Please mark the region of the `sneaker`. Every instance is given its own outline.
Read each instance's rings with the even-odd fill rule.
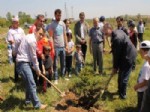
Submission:
[[[42,110],[46,109],[47,105],[48,104],[40,104],[42,105],[38,108],[41,110]]]
[[[55,80],[54,83],[56,86],[58,84],[58,80]]]
[[[26,100],[25,103],[25,105],[29,105],[31,102],[32,101]]]
[[[64,79],[67,81],[70,79],[66,78]]]
[[[69,78],[73,77],[71,76],[73,75],[69,74]]]

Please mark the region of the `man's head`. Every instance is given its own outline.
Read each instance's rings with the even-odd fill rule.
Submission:
[[[124,20],[123,17],[119,16],[116,18],[117,25],[118,27],[122,27],[123,25]]]
[[[103,16],[102,15],[99,19],[100,22],[104,22],[105,21],[105,17]]]
[[[98,27],[99,23],[99,19],[97,18],[93,18],[93,25],[94,27]]]
[[[103,29],[103,33],[107,36],[111,36],[113,29],[112,25],[108,23],[106,23],[105,25],[104,23]]]
[[[84,22],[85,16],[84,12],[80,12],[79,15],[80,21],[83,22]]]
[[[61,16],[62,12],[60,9],[56,9],[54,13],[55,19],[56,21],[60,21],[61,20]]]
[[[19,26],[19,20],[18,16],[14,16],[16,17],[12,18],[12,28],[17,29]]]
[[[35,33],[36,39],[37,41],[44,37],[44,31],[42,27],[41,26],[37,26]]]
[[[142,42],[141,41],[140,48],[140,54],[143,59],[145,59],[145,54],[146,56],[148,52],[150,49],[150,41],[146,40]]]
[[[44,15],[40,14],[36,17],[36,21],[35,24],[36,26],[40,26],[43,27],[45,20]]]

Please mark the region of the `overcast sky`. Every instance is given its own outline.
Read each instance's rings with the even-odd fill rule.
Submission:
[[[139,13],[143,15],[150,15],[150,0],[0,0],[0,16],[5,17],[7,12],[11,12],[13,15],[17,15],[19,11],[21,11],[25,12],[33,17],[38,14],[43,14],[46,12],[48,17],[52,18],[53,17],[54,10],[58,8],[62,9],[63,13],[63,18],[65,18],[66,16],[65,8],[65,4],[66,2],[67,13],[67,17],[73,17],[72,16],[77,19],[78,19],[78,16],[79,12],[84,11],[86,15],[86,18],[101,17],[99,16],[103,15],[107,17],[112,17],[126,14],[131,15],[136,15]]]

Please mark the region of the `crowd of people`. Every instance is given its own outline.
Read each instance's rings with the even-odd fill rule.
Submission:
[[[118,29],[114,29],[111,24],[105,21],[104,15],[99,18],[93,18],[93,25],[90,29],[88,24],[85,20],[85,13],[83,12],[79,13],[79,18],[80,20],[76,22],[74,27],[74,31],[75,43],[73,40],[73,36],[72,31],[70,28],[70,23],[71,23],[69,19],[61,20],[62,11],[60,9],[56,9],[54,12],[55,17],[50,24],[48,24],[45,28],[44,24],[45,20],[44,15],[38,15],[36,19],[34,24],[31,26],[27,35],[25,35],[24,31],[19,25],[19,18],[17,17],[12,18],[12,24],[8,31],[7,40],[8,45],[9,61],[11,65],[13,60],[15,64],[15,72],[14,79],[17,84],[19,74],[22,77],[25,83],[26,94],[25,103],[27,104],[31,102],[35,108],[44,109],[48,106],[40,103],[36,90],[36,86],[42,86],[44,92],[46,92],[48,85],[46,80],[45,80],[39,75],[43,74],[50,80],[54,80],[54,84],[59,84],[59,76],[65,77],[65,80],[69,80],[70,77],[72,77],[72,65],[75,64],[75,74],[78,76],[80,72],[86,65],[86,57],[87,49],[89,46],[89,51],[93,58],[93,73],[98,75],[103,76],[104,71],[103,66],[103,53],[106,52],[105,48],[106,40],[110,48],[110,53],[112,53],[113,60],[113,64],[111,76],[118,73],[118,94],[121,99],[126,99],[126,94],[128,82],[131,72],[136,66],[136,61],[138,45],[138,41],[140,44],[140,53],[143,59],[146,60],[141,70],[139,75],[138,82],[134,88],[138,93],[138,112],[147,112],[150,110],[148,106],[150,103],[150,97],[149,93],[150,89],[150,85],[148,83],[150,76],[150,41],[143,41],[144,25],[142,19],[140,21],[137,26],[134,21],[130,20],[128,23],[128,29],[124,25],[124,19],[120,16],[116,18],[117,28]],[[60,60],[60,74],[58,71],[58,67],[59,63]]]

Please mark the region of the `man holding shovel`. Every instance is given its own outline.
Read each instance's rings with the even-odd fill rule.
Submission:
[[[115,30],[114,32],[112,26],[108,23],[106,23],[103,28],[103,31],[105,35],[111,37],[111,44],[113,59],[113,67],[112,72],[111,74],[113,75],[117,73],[118,73],[118,92],[121,99],[126,99],[126,90],[130,73],[131,73],[135,59],[136,59],[137,53],[135,48],[125,33],[121,30]]]
[[[36,32],[31,34],[29,34],[24,38],[22,40],[18,48],[17,56],[16,59],[17,67],[17,71],[21,76],[23,79],[25,83],[26,94],[25,92],[26,99],[25,103],[27,104],[31,102],[32,102],[33,105],[35,109],[44,109],[48,106],[47,105],[41,104],[37,95],[36,89],[36,85],[34,80],[33,75],[31,68],[31,64],[32,62],[35,72],[36,70],[37,75],[40,75],[41,73],[40,69],[39,68],[39,64],[37,58],[36,51],[36,47],[38,38],[40,38],[40,33],[42,33],[42,28],[36,28]]]

